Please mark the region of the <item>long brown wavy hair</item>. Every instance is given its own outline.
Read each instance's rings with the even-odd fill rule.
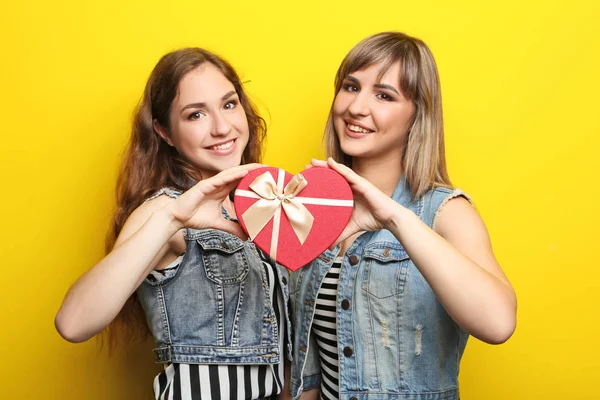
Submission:
[[[403,145],[402,169],[414,198],[422,196],[428,189],[439,186],[452,187],[447,171],[445,153],[441,90],[438,72],[434,57],[427,45],[421,40],[399,32],[383,32],[365,38],[349,51],[340,66],[335,77],[335,96],[339,92],[344,80],[349,74],[381,62],[380,79],[395,62],[400,62],[400,89],[405,97],[414,102],[415,111]],[[343,152],[333,123],[332,113],[330,112],[325,131],[324,139],[326,143],[328,156],[350,167],[352,166],[352,158]]]
[[[116,207],[111,226],[106,237],[106,253],[111,252],[117,237],[130,214],[138,207],[153,193],[164,187],[168,187],[185,192],[193,183],[203,179],[198,171],[161,138],[153,127],[153,120],[168,130],[172,103],[178,92],[179,83],[186,74],[205,63],[210,63],[219,69],[228,80],[233,84],[247,117],[249,128],[249,140],[242,156],[241,164],[260,162],[263,142],[266,136],[266,124],[247,94],[237,73],[229,63],[217,55],[201,48],[184,48],[167,54],[160,59],[150,75],[141,100],[135,110],[130,138],[119,173],[116,189]],[[146,339],[150,334],[143,310],[135,292],[127,301],[118,315],[105,331],[103,337],[110,350],[117,345],[136,339]]]

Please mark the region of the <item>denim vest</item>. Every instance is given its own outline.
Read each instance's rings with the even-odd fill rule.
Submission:
[[[340,375],[339,386],[341,400],[399,399],[406,400],[458,400],[458,380],[459,364],[469,335],[455,323],[440,304],[431,288],[407,254],[401,243],[387,229],[365,233],[358,237],[344,255],[339,280],[336,308],[339,366]],[[322,281],[340,250],[339,246],[334,249],[325,251],[319,258],[293,274],[291,282],[291,295],[295,346],[293,354],[291,387],[293,398],[298,398],[302,391],[320,387],[320,366],[317,343],[311,332],[316,296]],[[403,176],[392,196],[394,200],[411,210],[428,226],[432,228],[438,211],[445,202],[456,196],[466,196],[461,191],[443,188],[432,189],[419,199],[411,199],[410,190]]]
[[[242,240],[236,236],[222,231],[211,229],[199,230],[185,229],[186,251],[180,264],[175,273],[157,282],[146,279],[136,290],[145,312],[148,324],[156,342],[155,354],[157,362],[212,364],[275,364],[283,362],[278,337],[279,327],[269,294],[266,274],[259,251],[252,242]],[[277,264],[277,279],[282,292],[285,306],[281,318],[282,323],[286,323],[288,358],[291,358],[291,323],[287,312],[289,299],[288,282],[289,273],[287,269]],[[166,194],[175,198],[179,193],[163,189],[159,194]],[[223,216],[229,219],[223,208]]]

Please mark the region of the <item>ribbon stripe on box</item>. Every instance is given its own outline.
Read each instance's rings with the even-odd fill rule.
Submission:
[[[255,244],[269,255],[273,259],[292,270],[296,270],[316,258],[338,238],[350,218],[353,206],[352,193],[345,179],[334,171],[326,168],[312,168],[293,176],[282,169],[274,168],[261,168],[250,173],[241,181],[235,193],[235,209],[241,224]]]

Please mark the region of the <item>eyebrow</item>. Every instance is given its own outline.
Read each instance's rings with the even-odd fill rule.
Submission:
[[[398,95],[400,95],[397,89],[390,85],[378,83],[373,86],[376,87],[374,88],[391,90],[392,91]],[[354,77],[350,75],[348,75],[345,79],[358,84],[360,83],[359,80]]]
[[[204,108],[206,105],[206,103],[201,102],[199,103],[192,103],[188,104],[182,108],[181,112],[185,111],[186,109],[195,108]],[[237,91],[233,90],[226,93],[226,94],[221,97],[221,101],[224,101],[236,94],[236,92]]]
[[[374,87],[376,88],[383,89],[387,89],[392,91],[398,95],[400,95],[396,89],[393,86],[385,84],[375,84]]]

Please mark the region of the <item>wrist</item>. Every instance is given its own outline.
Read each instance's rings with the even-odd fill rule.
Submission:
[[[397,232],[401,227],[406,226],[406,221],[412,216],[416,216],[413,212],[400,204],[396,203],[394,209],[389,218],[384,225],[384,228],[392,232]]]
[[[153,214],[152,218],[158,221],[159,223],[167,225],[167,230],[173,234],[184,228],[183,223],[176,219],[168,206],[158,210]]]

